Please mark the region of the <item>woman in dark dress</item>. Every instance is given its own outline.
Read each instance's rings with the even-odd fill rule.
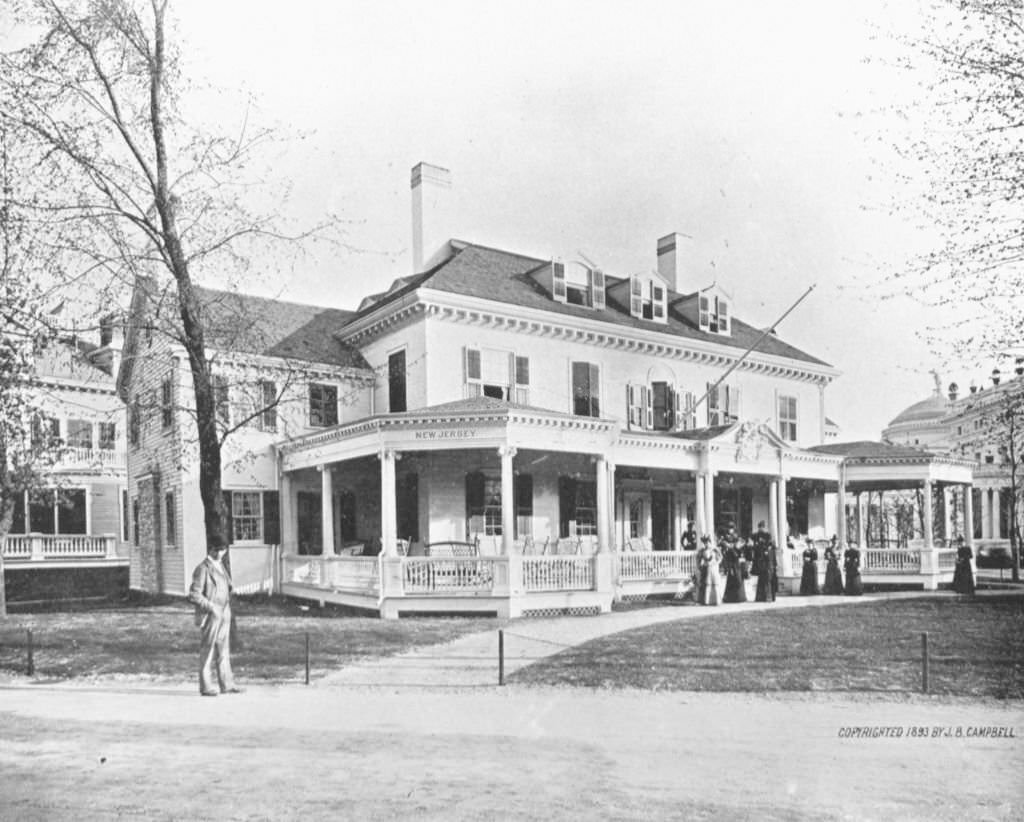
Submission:
[[[728,603],[746,602],[747,598],[742,573],[743,567],[742,555],[734,527],[730,528],[722,541],[722,549],[723,563],[725,570],[725,586],[723,598],[723,602]]]
[[[824,589],[823,593],[827,595],[843,595],[843,581],[842,574],[839,567],[839,556],[837,544],[837,537],[833,536],[829,545],[825,550],[825,557],[827,564]]]
[[[849,546],[844,553],[844,562],[845,580],[844,593],[847,595],[860,596],[863,592],[863,587],[860,572],[860,565],[861,561],[860,552],[855,546]]]
[[[975,583],[972,565],[973,553],[971,547],[966,544],[962,536],[957,539],[957,554],[952,587],[955,592],[970,595],[975,594]]]
[[[697,539],[693,521],[688,521],[686,530],[685,530],[681,538],[681,549],[684,551],[697,551]]]
[[[774,548],[770,536],[765,529],[765,522],[758,522],[758,529],[753,538],[753,572],[757,577],[755,600],[759,602],[773,602],[775,598],[776,557]]]
[[[702,545],[697,557],[700,579],[700,583],[698,591],[698,603],[704,605],[712,605],[716,606],[721,603],[722,587],[719,566],[721,559],[721,555],[717,548],[712,545],[709,536],[705,535],[701,537]]]
[[[802,573],[800,587],[800,595],[816,595],[820,594],[820,590],[818,582],[818,571],[817,567],[818,553],[816,549],[810,541],[808,541],[802,555],[803,559]]]

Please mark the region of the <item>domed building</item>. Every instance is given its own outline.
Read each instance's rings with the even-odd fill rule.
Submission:
[[[932,395],[909,406],[892,419],[882,433],[883,439],[894,444],[919,447],[937,453],[949,453],[952,447],[949,436],[949,427],[947,422],[951,409],[951,401],[942,395],[938,385]]]
[[[1013,527],[1013,491],[1007,445],[1008,433],[1000,426],[999,419],[1010,408],[1017,408],[1024,383],[1024,359],[1018,358],[1013,375],[1004,380],[997,367],[992,373],[990,387],[973,386],[961,397],[957,383],[950,383],[945,397],[941,392],[938,375],[935,373],[935,389],[929,397],[914,403],[898,414],[882,432],[883,439],[897,445],[910,446],[975,462],[973,497],[973,536],[983,542],[978,545],[981,556],[991,551],[1008,551],[1010,533]]]

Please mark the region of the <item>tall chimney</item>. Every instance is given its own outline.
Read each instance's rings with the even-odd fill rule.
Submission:
[[[448,251],[448,243],[451,238],[449,221],[451,174],[447,169],[422,162],[414,166],[411,173],[412,207],[413,273],[421,273],[442,260]]]
[[[683,275],[687,272],[683,271],[683,260],[689,244],[693,240],[689,236],[676,232],[665,236],[657,240],[657,269],[659,274],[668,284],[670,289],[677,293],[682,293],[683,287]]]

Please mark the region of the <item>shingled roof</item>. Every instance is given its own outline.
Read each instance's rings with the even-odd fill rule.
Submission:
[[[335,338],[332,333],[345,324],[353,315],[352,311],[314,306],[200,287],[194,289],[201,304],[208,346],[237,352],[346,367],[370,368],[359,352]]]
[[[397,279],[390,289],[364,302],[355,316],[362,316],[418,288],[427,288],[590,320],[598,320],[633,329],[666,333],[684,338],[746,350],[762,335],[763,331],[733,317],[731,335],[726,336],[702,331],[695,323],[673,307],[673,303],[692,300],[696,294],[684,295],[668,292],[669,316],[665,326],[634,317],[610,300],[603,311],[557,302],[528,274],[543,264],[551,261],[458,241],[452,241],[454,253],[450,258],[422,275]],[[827,366],[825,362],[783,341],[774,335],[768,335],[757,347],[757,352]],[[606,274],[607,288],[611,289],[624,280]]]

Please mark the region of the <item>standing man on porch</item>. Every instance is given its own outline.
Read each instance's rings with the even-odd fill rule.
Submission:
[[[230,662],[230,642],[231,616],[230,597],[232,589],[230,575],[223,562],[227,548],[222,545],[208,545],[206,558],[195,567],[188,598],[195,606],[195,621],[201,632],[199,685],[202,696],[216,696],[220,693],[241,693],[242,689],[235,685]],[[214,665],[218,682],[214,683]]]
[[[777,563],[774,546],[770,535],[766,530],[764,521],[759,521],[757,530],[753,537],[754,573],[758,577],[755,600],[759,602],[775,602],[777,580]]]

